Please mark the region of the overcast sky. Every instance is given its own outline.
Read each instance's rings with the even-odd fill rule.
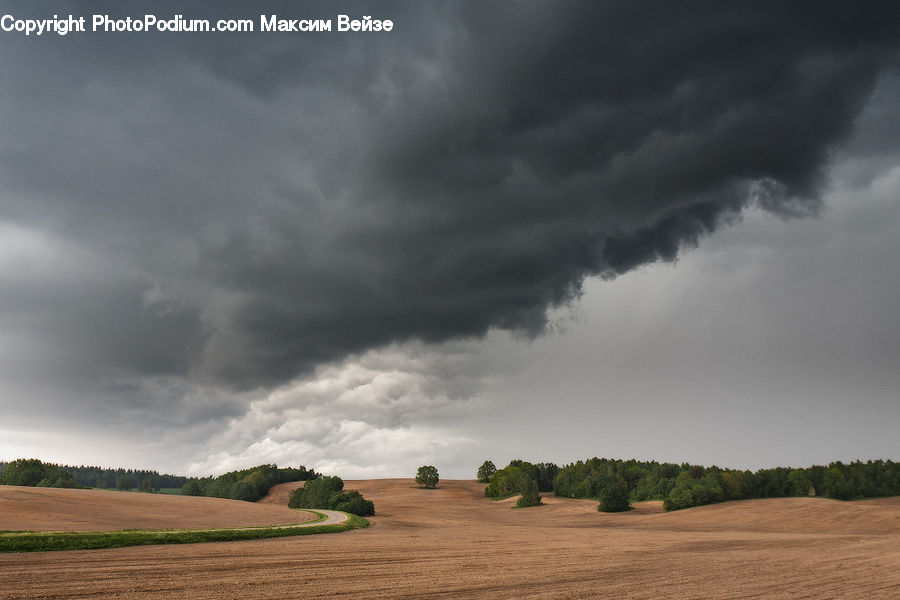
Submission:
[[[483,459],[569,462],[597,455],[749,468],[900,456],[900,265],[900,10],[894,2],[873,2],[854,13],[846,3],[471,2],[231,3],[9,2],[1,10],[15,18],[90,17],[246,18],[260,28],[260,14],[333,20],[332,33],[25,33],[0,32],[0,461],[23,457],[204,475],[258,464],[303,465],[346,477],[412,476],[420,464],[435,464],[443,477],[471,477]],[[337,14],[393,20],[390,32],[337,32]]]

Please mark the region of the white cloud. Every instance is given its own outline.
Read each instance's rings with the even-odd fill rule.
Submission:
[[[199,474],[219,473],[256,464],[274,462],[284,466],[302,464],[322,472],[349,478],[396,476],[411,476],[419,465],[453,462],[458,453],[476,443],[458,430],[453,421],[471,415],[473,398],[465,393],[476,383],[468,372],[477,372],[474,354],[462,346],[430,347],[420,344],[408,344],[370,352],[335,365],[321,367],[313,374],[275,390],[252,402],[244,414],[231,420],[226,429],[207,443],[208,458],[191,464],[188,472]]]

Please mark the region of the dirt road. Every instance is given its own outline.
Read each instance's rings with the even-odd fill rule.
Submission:
[[[347,514],[342,512],[324,509],[315,509],[315,511],[324,514],[326,518],[324,520],[282,525],[271,527],[262,526],[260,527],[246,527],[237,529],[248,530],[264,528],[269,529],[284,529],[302,527],[312,527],[316,526],[342,523],[348,519]]]
[[[799,498],[736,502],[664,514],[659,503],[639,503],[634,511],[617,514],[597,513],[595,502],[548,498],[545,506],[513,510],[512,501],[494,502],[483,498],[483,485],[470,481],[442,481],[437,490],[418,489],[412,480],[347,481],[347,489],[357,489],[375,502],[377,513],[370,528],[338,534],[241,542],[0,556],[4,584],[0,589],[0,598],[245,598],[598,598],[900,598],[900,497],[847,503],[817,498]]]

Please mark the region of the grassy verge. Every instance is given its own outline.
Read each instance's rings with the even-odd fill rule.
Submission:
[[[341,532],[353,529],[368,527],[369,521],[355,515],[349,515],[348,520],[342,523],[315,526],[295,527],[267,527],[244,529],[170,530],[128,530],[97,532],[13,532],[0,534],[0,552],[9,553],[116,548],[145,545],[198,543],[262,539],[268,538]],[[320,521],[327,517],[315,511],[309,511],[318,515]]]
[[[310,509],[294,509],[297,510],[301,510],[304,512],[308,512],[313,514],[317,517],[310,521],[303,522],[304,524],[320,522],[327,519],[327,515]],[[368,521],[367,523],[366,527],[368,525]],[[353,515],[349,515],[352,517]]]

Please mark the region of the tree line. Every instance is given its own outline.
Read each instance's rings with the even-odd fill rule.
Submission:
[[[277,484],[293,481],[307,481],[320,476],[312,469],[308,469],[304,466],[281,468],[274,464],[269,465],[261,465],[247,469],[228,472],[217,477],[193,478],[187,481],[182,487],[182,495],[203,496],[232,499],[254,502],[267,495],[271,487]]]
[[[83,466],[59,465],[52,463],[45,463],[38,459],[19,459],[6,463],[0,463],[0,484],[47,487],[89,488],[129,490],[135,488],[148,492],[158,492],[161,487],[177,488],[187,481],[188,477],[161,474],[153,470],[116,469],[93,466]]]
[[[559,467],[552,463],[532,463],[515,459],[499,471],[491,461],[485,461],[477,471],[478,480],[488,484],[484,494],[495,499],[522,494],[521,504],[528,506],[541,503],[536,491],[553,491],[556,496],[599,500],[598,510],[610,512],[629,510],[631,502],[647,500],[663,500],[666,511],[730,500],[797,496],[821,496],[844,500],[859,498],[900,495],[900,467],[890,460],[857,461],[850,463],[834,462],[824,466],[816,465],[806,468],[779,467],[754,471],[647,461],[594,458]]]
[[[554,489],[557,496],[576,498],[599,498],[607,487],[616,486],[625,491],[630,501],[663,500],[665,510],[674,510],[730,500],[799,496],[821,496],[843,500],[872,497],[900,495],[900,467],[890,460],[855,461],[851,463],[833,462],[826,466],[816,465],[805,468],[779,467],[754,471],[728,469],[687,464],[659,463],[655,461],[618,460],[593,458],[564,466],[557,476]]]
[[[63,466],[62,468],[71,472],[76,482],[82,486],[103,489],[123,489],[128,490],[134,488],[157,491],[162,488],[180,488],[188,479],[187,477],[168,474],[161,474],[154,470],[111,468],[105,468],[94,466]]]
[[[45,463],[38,459],[19,459],[6,463],[0,463],[0,484],[10,485],[52,487],[115,489],[128,491],[134,489],[144,492],[157,493],[162,488],[180,488],[183,495],[205,496],[254,501],[266,496],[273,485],[284,482],[306,480],[319,476],[314,470],[303,467],[279,468],[275,465],[260,465],[252,468],[226,473],[217,477],[193,478],[164,474],[151,470],[59,465],[51,463]]]

